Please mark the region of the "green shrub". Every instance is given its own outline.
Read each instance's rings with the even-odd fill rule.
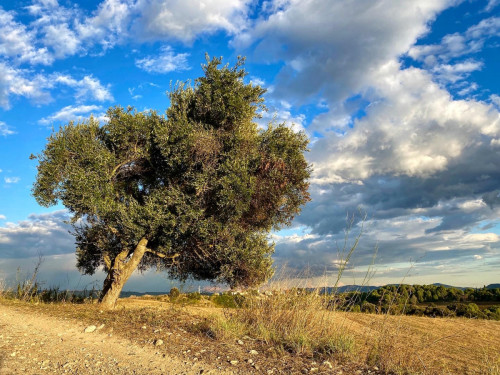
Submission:
[[[376,313],[376,306],[372,303],[366,301],[362,303],[361,307],[361,311],[365,313]]]
[[[456,312],[456,316],[460,316],[468,318],[472,318],[487,319],[489,315],[485,312],[481,311],[479,307],[474,303],[462,304],[464,303],[459,303],[459,304],[448,306],[454,308]]]
[[[487,313],[488,319],[495,320],[500,320],[500,306],[491,306],[486,312],[485,310],[486,315]]]
[[[174,287],[170,289],[169,296],[170,297],[172,301],[173,300],[177,299],[180,295],[180,292],[178,288]]]
[[[407,315],[424,316],[425,308],[423,308],[417,305],[412,304],[407,307],[406,312]]]
[[[200,301],[202,298],[201,294],[198,292],[194,292],[186,294],[186,297],[188,300],[193,302]]]
[[[216,295],[212,295],[210,299],[214,304],[220,307],[229,308],[238,308],[242,307],[245,301],[245,297],[242,295],[238,294],[222,293],[223,294]]]

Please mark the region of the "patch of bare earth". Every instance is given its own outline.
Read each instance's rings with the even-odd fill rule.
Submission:
[[[132,342],[115,333],[112,327],[102,327],[92,332],[85,333],[86,323],[71,318],[71,314],[65,318],[46,315],[51,309],[39,309],[19,304],[0,304],[0,374],[33,374],[52,373],[91,374],[188,374],[211,373],[232,373],[204,363],[188,361],[181,357],[171,356],[152,345],[144,345]],[[98,315],[98,311],[93,309],[96,324],[102,321]],[[80,308],[89,308],[81,304]],[[65,311],[59,311],[63,316]]]

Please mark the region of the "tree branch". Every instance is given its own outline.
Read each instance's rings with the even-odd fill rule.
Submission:
[[[111,259],[108,252],[103,252],[103,260],[107,269],[111,269],[112,263]]]
[[[134,158],[125,161],[119,164],[112,170],[111,174],[111,178],[113,178],[120,168],[134,161],[136,159]]]
[[[151,249],[147,248],[146,250],[147,252],[155,255],[161,258],[167,259],[171,259],[173,260],[179,256],[180,256],[180,253],[176,253],[172,255],[167,255],[163,253],[155,251]]]

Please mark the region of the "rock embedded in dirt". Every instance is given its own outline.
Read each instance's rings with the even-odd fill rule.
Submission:
[[[163,345],[163,340],[159,339],[158,339],[154,341],[154,345],[156,346],[160,346]]]
[[[233,360],[229,361],[231,363],[229,364],[236,365],[240,362],[237,360]]]
[[[250,349],[249,354],[254,355],[258,355],[258,352],[255,350],[251,350]]]
[[[241,340],[237,340],[237,343],[240,345],[244,345],[244,342]]]
[[[87,327],[84,330],[85,333],[91,333],[95,331],[96,331],[97,327],[95,325],[91,325]]]

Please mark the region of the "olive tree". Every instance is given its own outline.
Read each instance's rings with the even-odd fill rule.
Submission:
[[[212,280],[242,287],[257,285],[272,276],[272,255],[274,248],[268,237],[270,230],[288,225],[304,203],[309,200],[308,187],[310,168],[304,157],[308,142],[304,133],[295,133],[284,125],[269,124],[267,129],[261,131],[254,121],[265,108],[263,102],[264,88],[244,82],[243,59],[239,58],[235,66],[222,65],[222,58],[207,59],[203,75],[192,84],[177,84],[169,93],[170,105],[164,117],[153,111],[147,113],[119,107],[110,108],[107,113],[108,119],[103,125],[93,118],[76,123],[70,122],[51,135],[44,150],[38,156],[38,173],[32,192],[40,205],[49,206],[61,202],[69,210],[76,240],[77,267],[82,273],[91,274],[102,267],[107,274],[100,298],[104,306],[113,307],[125,283],[135,270],[145,270],[152,267],[168,272],[170,277],[184,280],[188,278]]]

